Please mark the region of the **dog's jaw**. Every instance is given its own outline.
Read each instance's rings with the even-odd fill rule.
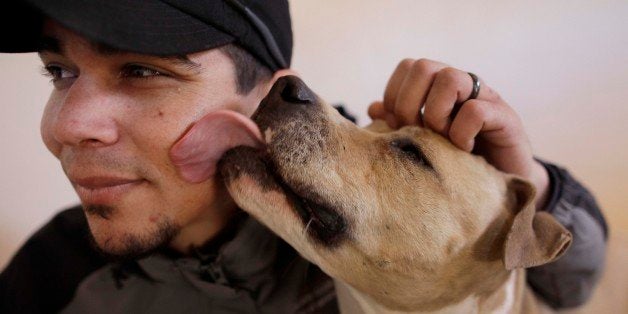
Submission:
[[[303,248],[308,241],[299,223],[299,218],[294,211],[290,210],[290,201],[282,187],[275,179],[272,173],[268,170],[270,166],[264,156],[265,152],[245,147],[237,147],[227,152],[219,162],[218,168],[228,190],[240,208],[244,209],[251,215],[263,224],[270,227],[278,235],[295,248]],[[300,253],[311,260],[312,256],[307,256],[304,251]]]
[[[303,191],[293,186],[279,175],[271,157],[265,152],[256,148],[241,146],[227,152],[221,160],[218,167],[229,191],[241,208],[245,208],[259,220],[263,222],[271,216],[267,213],[262,212],[263,209],[272,208],[276,211],[285,211],[297,217],[300,223],[295,221],[294,225],[300,225],[303,229],[303,233],[308,235],[311,240],[330,249],[339,244],[347,235],[348,224],[343,215],[330,205],[319,203],[315,200],[303,195],[312,195],[312,191]]]

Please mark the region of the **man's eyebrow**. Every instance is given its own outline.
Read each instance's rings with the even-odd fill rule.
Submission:
[[[193,70],[197,70],[201,68],[201,64],[195,62],[189,59],[187,56],[183,55],[178,55],[174,56],[166,56],[160,57],[160,58],[173,63],[179,65],[186,67],[188,69]]]
[[[44,53],[48,52],[58,54],[63,54],[63,51],[59,39],[55,37],[43,35],[40,39],[38,49],[38,53]]]
[[[185,55],[175,55],[171,56],[157,56],[161,59],[172,63],[176,65],[183,66],[188,69],[193,70],[197,69],[201,67],[201,65],[197,63],[192,61]],[[97,52],[104,55],[118,55],[128,53],[126,51],[116,48],[110,46],[105,44],[99,43],[94,43],[92,44]]]
[[[62,45],[61,40],[52,36],[43,35],[40,40],[38,51],[40,54],[48,52],[63,55],[64,51]],[[155,56],[161,59],[186,68],[192,70],[198,70],[202,65],[191,60],[185,55],[174,55],[172,56]],[[103,55],[110,56],[125,54],[129,52],[100,43],[93,43],[91,44],[98,53]]]

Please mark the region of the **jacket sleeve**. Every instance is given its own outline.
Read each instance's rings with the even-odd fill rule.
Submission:
[[[0,274],[0,313],[51,313],[58,312],[70,301],[79,282],[90,273],[104,265],[104,260],[90,245],[87,234],[88,230],[87,223],[81,209],[78,207],[61,212],[31,237],[16,254],[4,270]]]
[[[541,161],[550,175],[550,196],[547,207],[542,209],[550,213],[573,234],[572,244],[562,257],[551,263],[528,269],[528,283],[535,292],[547,303],[556,309],[574,307],[584,304],[592,294],[595,286],[603,271],[608,233],[608,228],[605,220],[593,196],[564,169],[552,164]]]

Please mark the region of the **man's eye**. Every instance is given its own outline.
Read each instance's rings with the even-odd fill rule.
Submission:
[[[138,65],[128,65],[123,68],[121,75],[122,77],[137,78],[147,78],[159,76],[165,75],[164,74],[156,70],[142,66]]]
[[[44,75],[51,77],[53,81],[56,81],[62,79],[64,79],[73,78],[77,76],[72,72],[60,66],[54,65],[49,65],[44,67],[45,71],[44,70]]]

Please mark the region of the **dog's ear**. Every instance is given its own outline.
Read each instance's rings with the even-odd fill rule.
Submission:
[[[531,183],[516,177],[510,177],[508,184],[509,193],[515,197],[513,212],[515,213],[514,219],[506,238],[504,246],[504,262],[506,269],[511,270],[515,268],[524,268],[541,265],[553,261],[562,255],[572,242],[572,235],[547,212],[537,212],[535,208],[535,188]]]

